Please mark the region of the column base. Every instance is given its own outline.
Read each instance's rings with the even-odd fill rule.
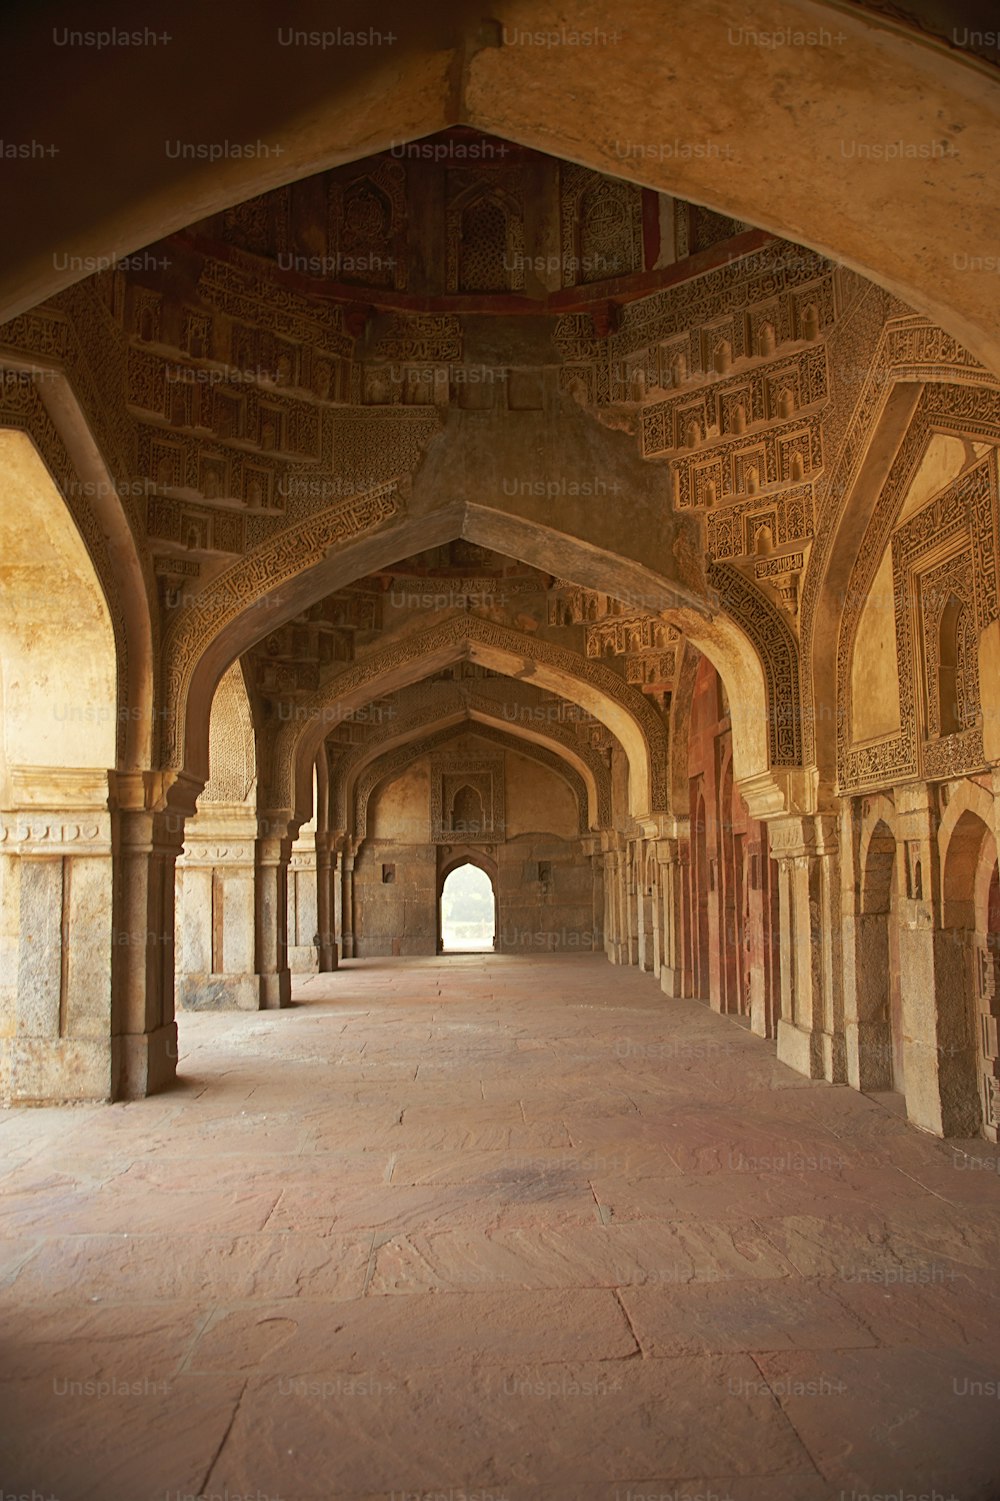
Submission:
[[[667,995],[673,998],[682,998],[684,994],[682,972],[673,967],[666,965],[661,965],[659,977],[661,990]]]
[[[288,947],[288,963],[290,971],[294,973],[319,973],[318,949],[314,944]]]
[[[0,1041],[0,1101],[3,1105],[20,1106],[49,1105],[72,1102],[106,1102],[112,1098],[112,1045],[110,1036],[94,1039],[27,1037],[9,1037]]]
[[[184,1011],[205,1011],[228,1010],[257,1011],[261,1006],[259,977],[254,974],[231,975],[206,973],[177,974],[175,991],[177,1008]]]
[[[942,1050],[908,1039],[904,1045],[904,1092],[908,1121],[920,1129],[939,1137],[972,1138],[983,1134],[982,1107],[977,1092],[979,1058],[976,1048]]]
[[[888,1022],[848,1022],[845,1029],[846,1039],[847,1082],[855,1089],[865,1092],[883,1092],[893,1088],[892,1041]]]
[[[175,1081],[178,1056],[177,1024],[174,1021],[147,1034],[122,1034],[112,1039],[113,1079],[112,1098],[122,1100],[144,1098],[168,1087]]]
[[[783,1019],[779,1019],[777,1027],[777,1056],[779,1060],[806,1077],[820,1079],[824,1078],[823,1037],[820,1033],[804,1029]]]
[[[256,976],[259,986],[259,1009],[283,1009],[291,1006],[291,972],[287,969],[274,974]]]

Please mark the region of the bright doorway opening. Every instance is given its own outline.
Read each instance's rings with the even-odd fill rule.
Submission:
[[[495,950],[496,902],[493,884],[487,872],[470,863],[465,863],[453,869],[444,881],[440,902],[441,952],[478,952]]]

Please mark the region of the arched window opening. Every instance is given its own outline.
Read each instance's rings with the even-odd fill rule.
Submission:
[[[961,728],[961,713],[958,701],[959,677],[959,637],[963,604],[955,595],[951,593],[943,610],[939,630],[939,710],[940,732],[942,736],[958,733]]]
[[[466,783],[457,791],[452,806],[451,831],[471,837],[475,837],[483,833],[485,824],[482,798],[478,790]]]
[[[495,949],[496,917],[496,904],[493,884],[487,872],[467,862],[450,872],[443,884],[440,903],[441,952],[480,952]]]
[[[462,217],[461,230],[461,290],[468,292],[500,292],[508,290],[509,278],[507,263],[507,218],[502,207],[490,197],[485,196],[476,200],[467,207]]]

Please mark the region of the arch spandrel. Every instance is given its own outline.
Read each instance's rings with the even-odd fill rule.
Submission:
[[[0,432],[27,434],[51,484],[48,505],[67,519],[79,539],[97,579],[113,628],[116,660],[116,685],[114,697],[115,752],[107,766],[129,771],[150,765],[153,747],[153,705],[157,684],[156,644],[158,622],[149,602],[153,592],[149,560],[136,545],[129,509],[104,462],[85,415],[62,372],[6,368],[0,386]],[[53,525],[61,526],[59,515],[53,514]]]

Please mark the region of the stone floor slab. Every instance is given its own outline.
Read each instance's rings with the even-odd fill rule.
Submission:
[[[277,1014],[194,1013],[180,1017],[181,1080],[150,1101],[0,1114],[0,1493],[39,1490],[65,1501],[136,1501],[212,1494],[281,1496],[282,1501],[367,1501],[463,1492],[520,1501],[838,1501],[907,1489],[991,1501],[998,1482],[996,1351],[1000,1342],[1000,1151],[984,1142],[941,1143],[907,1125],[898,1101],[804,1079],[776,1061],[774,1046],[697,1002],[666,999],[653,977],[590,957],[349,962],[334,974],[296,980],[296,1006]]]

